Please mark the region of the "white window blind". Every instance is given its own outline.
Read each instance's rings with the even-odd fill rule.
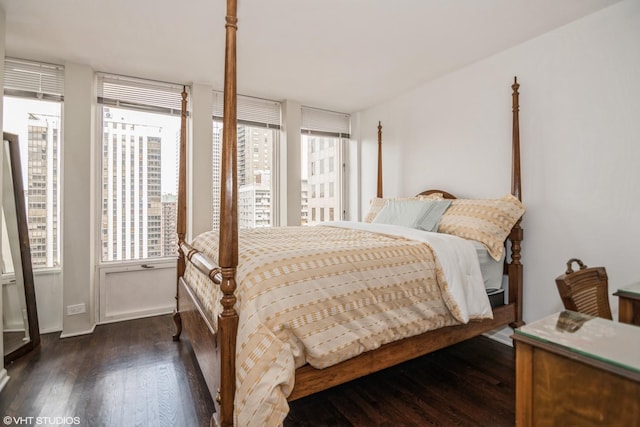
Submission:
[[[313,135],[330,136],[345,138],[350,138],[350,114],[342,113],[302,106],[301,127],[302,133]]]
[[[98,103],[110,106],[164,114],[181,115],[181,105],[183,85],[141,79],[130,77],[113,75],[102,73],[97,73],[98,83]]]
[[[237,123],[257,127],[264,127],[272,129],[280,129],[281,117],[281,102],[239,95],[237,97]],[[223,106],[224,96],[223,92],[218,91],[214,91],[213,116],[213,120],[222,120],[223,116]]]
[[[4,71],[4,94],[11,96],[57,101],[62,101],[64,97],[64,67],[60,65],[50,64],[12,58],[5,58]]]

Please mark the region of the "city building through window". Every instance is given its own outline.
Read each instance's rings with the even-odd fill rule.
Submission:
[[[177,256],[176,214],[177,210],[177,177],[180,129],[181,95],[183,87],[178,85],[103,74],[98,74],[98,102],[101,107],[102,170],[101,257],[103,262],[169,257]]]
[[[346,114],[316,109],[302,106],[301,147],[301,182],[302,200],[301,221],[302,225],[312,225],[325,221],[341,220],[345,217],[346,191],[343,191],[344,185],[344,169],[342,165],[346,163],[346,144],[349,138],[350,116]]]
[[[62,103],[64,95],[64,67],[57,65],[40,63],[18,59],[5,58],[3,123],[4,131],[18,135],[23,176],[23,184],[33,269],[60,268],[61,239],[60,226],[61,219],[60,189],[60,156],[62,129]],[[5,259],[3,273],[13,273],[12,264]],[[3,231],[2,236],[6,239],[7,233]]]
[[[269,227],[274,225],[275,208],[274,203],[277,199],[275,195],[273,160],[280,136],[280,102],[273,101],[239,95],[237,99],[237,168],[238,190],[238,228],[250,228]],[[213,178],[213,230],[219,230],[220,202],[221,153],[223,128],[223,93],[214,91],[212,156]]]

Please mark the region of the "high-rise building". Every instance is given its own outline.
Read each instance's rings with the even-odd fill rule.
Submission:
[[[239,228],[252,228],[267,227],[271,226],[271,180],[269,171],[264,171],[254,178],[254,183],[245,185],[239,187],[238,198],[238,221]]]
[[[303,179],[301,183],[301,225],[308,225],[309,221],[309,188],[307,179]]]
[[[29,219],[28,224],[32,261],[33,267],[55,267],[59,265],[59,256],[60,248],[58,222],[60,214],[58,172],[60,166],[59,153],[60,117],[34,113],[28,113],[28,143],[27,180],[27,215]]]
[[[173,194],[168,194],[166,195],[162,195],[162,233],[161,231],[162,240],[161,244],[162,248],[162,256],[177,256],[177,231],[176,227],[177,215],[177,196]]]
[[[220,185],[221,169],[221,159],[222,137],[222,125],[214,122],[212,147],[213,155],[212,165],[213,187],[213,210],[212,208],[213,215],[212,224],[213,230],[219,230],[220,201],[221,189]]]
[[[271,129],[245,126],[240,126],[238,134],[239,165],[238,163],[239,177],[242,176],[242,180],[239,179],[239,227],[246,228],[267,227],[272,225],[271,167],[273,152],[273,137],[274,133]],[[241,199],[245,201],[241,204]]]
[[[119,120],[111,117],[109,109],[105,107],[103,125],[103,178],[102,253],[104,261],[149,258],[162,256],[161,150],[160,127],[130,123],[123,118]]]
[[[265,128],[239,125],[237,129],[237,151],[238,207],[239,228],[246,228],[272,226],[271,183],[271,169],[274,140],[274,130]],[[214,124],[213,139],[213,171],[214,175],[213,190],[213,225],[214,229],[219,229],[220,196],[220,177],[221,169],[220,165],[221,153],[222,127]]]
[[[307,147],[308,176],[307,181],[307,224],[313,225],[325,221],[341,220],[339,176],[340,166],[339,139],[334,137],[309,136]]]

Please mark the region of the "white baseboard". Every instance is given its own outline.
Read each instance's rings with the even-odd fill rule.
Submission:
[[[10,377],[8,375],[6,369],[2,369],[1,371],[0,369],[0,392],[2,391],[5,386],[8,382]]]
[[[63,332],[60,336],[61,339],[90,334],[94,332],[96,325],[106,324],[124,321],[158,316],[163,315],[174,313],[175,307],[173,306],[157,309],[145,311],[141,311],[136,313],[129,313],[112,318],[103,320],[94,325],[90,330],[71,333],[65,333]]]
[[[40,332],[41,335],[46,334],[60,332],[62,332],[62,328],[58,326],[49,328],[43,329],[41,329]]]
[[[25,329],[23,324],[19,327],[13,327],[7,326],[3,328],[3,332],[12,333],[17,332],[21,332],[25,333]]]
[[[60,336],[61,339],[84,335],[91,334],[94,332],[95,328],[95,323],[89,330],[76,332],[70,333],[65,333],[63,332]]]
[[[513,329],[509,327],[505,327],[505,328],[493,330],[482,335],[506,345],[513,347],[513,342],[511,338],[510,338],[513,333]]]
[[[98,324],[106,324],[124,321],[139,319],[158,316],[169,314],[173,313],[175,309],[175,303],[170,306],[152,309],[126,313],[121,313],[117,315],[106,317],[100,320]]]

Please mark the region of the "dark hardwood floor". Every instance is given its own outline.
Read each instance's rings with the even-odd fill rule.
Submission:
[[[317,394],[291,403],[292,408],[284,427],[301,426],[383,426],[393,427],[406,426],[477,426],[490,427],[511,426],[515,425],[515,368],[514,349],[484,337],[478,337],[467,341]]]
[[[56,334],[43,335],[41,348],[19,359],[6,367],[11,379],[0,394],[0,417],[34,417],[33,422],[20,425],[36,425],[35,417],[42,417],[40,425],[56,425],[56,417],[67,417],[67,425],[94,426],[207,426],[213,404],[186,337],[179,342],[172,342],[173,325],[170,315],[98,326],[92,335],[62,339]],[[301,426],[514,426],[515,397],[514,353],[512,348],[483,337],[479,337],[372,375],[291,403],[291,411],[284,427]]]
[[[93,334],[59,340],[59,334],[43,334],[40,349],[22,357],[6,367],[11,380],[0,394],[0,416],[25,417],[78,417],[80,426],[204,426],[213,410],[213,404],[191,352],[189,342],[172,342],[173,325],[170,316],[163,316],[97,326]]]
[[[23,331],[21,332],[3,332],[3,338],[4,350],[5,354],[10,352],[24,345],[25,341],[25,332]]]

